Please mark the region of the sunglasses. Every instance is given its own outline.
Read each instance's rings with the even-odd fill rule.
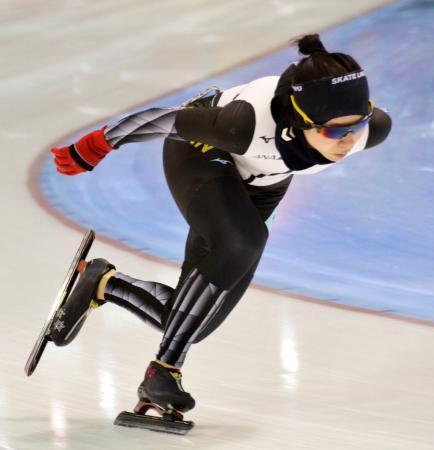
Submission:
[[[356,134],[363,130],[368,124],[373,114],[373,109],[369,114],[360,120],[360,121],[350,125],[340,126],[330,126],[313,124],[313,126],[321,136],[331,139],[337,140],[342,139],[351,133]]]
[[[328,138],[337,140],[342,139],[350,133],[356,134],[364,129],[368,124],[373,114],[374,110],[374,103],[371,99],[369,102],[370,107],[370,111],[368,115],[364,117],[359,121],[355,123],[350,125],[340,126],[331,126],[315,124],[301,109],[297,104],[293,95],[291,99],[293,105],[296,110],[303,118],[306,123],[312,127],[310,128],[315,128],[320,135]]]

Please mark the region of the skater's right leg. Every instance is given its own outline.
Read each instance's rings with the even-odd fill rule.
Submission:
[[[104,259],[94,259],[87,263],[78,280],[74,288],[67,298],[62,307],[58,310],[51,326],[49,334],[52,341],[58,346],[63,346],[69,344],[75,337],[83,325],[92,307],[98,307],[98,302],[97,295],[98,287],[102,277],[110,271],[115,270],[114,266]]]
[[[170,310],[170,302],[174,289],[166,285],[156,282],[142,281],[116,271],[113,265],[103,259],[96,259],[87,263],[83,272],[76,285],[63,306],[58,312],[55,320],[50,331],[50,337],[57,346],[63,346],[69,344],[79,332],[91,308],[96,308],[107,302],[121,306],[137,316],[143,321],[160,331],[164,331],[165,322]]]
[[[174,289],[164,284],[150,281],[143,281],[118,272],[113,272],[105,278],[103,277],[100,284],[99,293],[106,302],[112,303],[122,307],[137,316],[143,321],[160,331],[163,331],[168,314],[170,310],[170,303]]]

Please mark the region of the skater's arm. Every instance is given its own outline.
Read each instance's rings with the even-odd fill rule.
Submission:
[[[51,150],[55,157],[55,163],[57,167],[57,171],[65,175],[75,175],[87,171],[91,171],[108,153],[124,144],[132,142],[140,142],[162,137],[172,136],[177,137],[174,127],[175,118],[177,112],[183,109],[181,106],[177,108],[152,108],[129,115],[113,125],[106,126],[99,130],[95,130],[89,133],[70,146],[58,148],[53,148]]]
[[[255,127],[255,115],[252,105],[244,101],[236,100],[222,107],[206,106],[181,107],[173,108],[152,108],[129,115],[115,124],[91,132],[69,147],[53,148],[52,152],[55,156],[55,162],[58,172],[67,175],[74,175],[87,171],[91,171],[109,152],[127,143],[146,141],[160,137],[171,137],[177,139],[191,140],[208,144],[231,153],[242,154],[246,151],[252,139]]]
[[[169,136],[178,137],[174,126],[176,115],[185,108],[180,107],[175,108],[150,108],[130,115],[122,119],[114,125],[108,126],[104,129],[105,140],[113,149],[117,149],[122,145],[135,142],[143,142],[158,138],[164,138]]]
[[[207,144],[227,152],[238,154],[242,154],[246,152],[252,140],[255,128],[255,113],[252,105],[246,101],[240,100],[235,100],[222,107],[214,107],[210,108],[204,107],[190,108],[179,111],[176,115],[175,124],[175,128],[179,136],[186,140],[190,140]]]
[[[132,142],[146,141],[158,137],[165,137],[169,136],[186,140],[205,143],[212,146],[231,153],[242,154],[246,151],[252,139],[255,126],[255,114],[251,104],[241,100],[231,102],[223,107],[200,106],[188,108],[173,108],[169,109],[153,108],[133,114],[123,119],[116,124],[105,129],[105,137],[107,141],[114,149],[124,144]]]

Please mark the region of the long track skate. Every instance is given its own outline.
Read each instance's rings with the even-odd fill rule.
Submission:
[[[139,401],[134,410],[134,412],[122,411],[117,417],[114,422],[115,425],[137,428],[147,429],[153,431],[184,435],[194,427],[194,422],[190,421],[185,421],[181,412],[174,409],[166,410],[154,403],[143,401]],[[154,411],[160,416],[154,416],[147,414],[150,411]]]
[[[48,342],[51,340],[49,332],[59,310],[64,304],[76,281],[81,270],[81,264],[83,264],[95,238],[95,232],[89,229],[84,236],[71,264],[63,283],[58,293],[48,316],[40,334],[30,354],[25,367],[25,373],[30,377],[36,368]]]

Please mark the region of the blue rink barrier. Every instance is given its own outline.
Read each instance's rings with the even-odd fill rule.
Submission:
[[[255,278],[256,283],[337,303],[414,318],[434,321],[434,210],[432,206],[434,189],[434,2],[430,0],[403,0],[320,34],[329,51],[341,51],[353,55],[366,71],[375,105],[387,108],[393,119],[393,130],[387,141],[378,147],[364,151],[316,175],[295,177],[278,211],[269,242]],[[171,260],[182,261],[187,228],[170,195],[164,179],[161,158],[162,140],[143,144],[131,144],[111,154],[92,173],[67,178],[56,173],[51,158],[47,158],[39,174],[40,187],[48,202],[73,221],[141,251]],[[263,76],[280,74],[297,56],[293,48],[278,51],[153,103],[160,106],[176,106],[206,87],[216,85],[224,89]],[[150,102],[135,110],[151,107]]]

